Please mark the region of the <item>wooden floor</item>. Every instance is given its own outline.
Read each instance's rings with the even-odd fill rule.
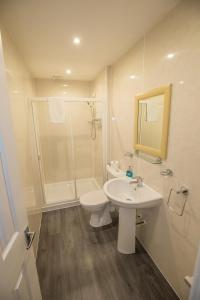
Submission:
[[[127,300],[177,300],[178,298],[163,277],[143,248],[137,242],[137,253],[132,255],[125,255],[118,253],[116,249],[117,233],[117,225],[113,225],[106,228],[94,229],[89,226],[89,216],[81,207],[76,207],[45,213],[43,216],[39,246],[37,264],[42,292],[43,300]]]

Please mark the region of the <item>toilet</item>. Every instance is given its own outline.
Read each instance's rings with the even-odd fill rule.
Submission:
[[[80,203],[82,207],[90,212],[91,212],[90,225],[93,227],[99,227],[107,225],[112,223],[112,220],[110,214],[110,204],[108,199],[104,193],[103,190],[94,190],[96,191],[92,191],[85,194],[80,197]]]

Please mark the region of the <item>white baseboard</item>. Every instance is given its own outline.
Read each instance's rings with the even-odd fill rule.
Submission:
[[[170,282],[168,280],[160,269],[156,262],[155,261],[151,254],[146,248],[144,245],[144,243],[137,237],[136,237],[139,242],[145,250],[149,256],[152,260],[154,264],[155,264],[158,269],[169,285],[180,300],[182,299],[180,297],[177,293],[177,292]]]
[[[42,212],[46,212],[50,211],[57,210],[61,209],[66,208],[77,206],[81,205],[80,204],[79,200],[72,200],[74,201],[67,202],[63,202],[55,204],[47,205],[42,207]]]

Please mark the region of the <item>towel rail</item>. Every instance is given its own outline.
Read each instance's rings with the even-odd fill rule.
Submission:
[[[177,191],[172,188],[170,190],[167,202],[167,206],[168,206],[170,210],[179,216],[183,216],[184,211],[186,206],[187,198],[187,197],[189,193],[189,189],[187,187],[183,186],[182,185],[178,191],[177,189]],[[175,192],[176,194],[180,194],[184,196],[184,202],[181,210],[179,214],[171,205],[170,207],[170,200],[172,192]]]

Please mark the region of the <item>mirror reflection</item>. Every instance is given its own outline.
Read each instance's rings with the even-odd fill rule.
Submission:
[[[164,159],[166,159],[167,155],[167,145],[168,135],[169,119],[170,109],[171,89],[171,85],[156,88],[143,94],[140,94],[135,97],[135,118],[134,141],[134,149],[138,150],[151,155]]]
[[[162,133],[163,118],[164,102],[164,96],[162,95],[157,95],[159,96],[152,97],[148,99],[141,100],[139,101],[138,124],[138,140],[139,144],[153,148],[160,149],[161,145]]]

